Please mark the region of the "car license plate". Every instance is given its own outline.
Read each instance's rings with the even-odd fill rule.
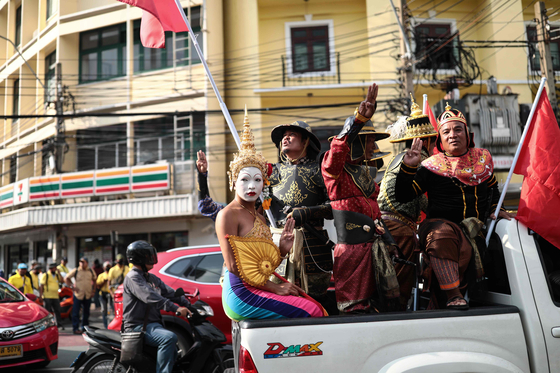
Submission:
[[[23,352],[22,345],[10,345],[8,346],[0,346],[0,359],[14,358],[23,356]]]

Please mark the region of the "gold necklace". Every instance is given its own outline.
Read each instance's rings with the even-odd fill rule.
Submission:
[[[240,206],[246,210],[255,218],[257,218],[256,215],[256,209],[254,213],[252,212],[246,207],[236,200],[235,200]]]

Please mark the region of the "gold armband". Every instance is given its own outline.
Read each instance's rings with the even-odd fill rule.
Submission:
[[[365,123],[367,122],[372,119],[370,118],[372,117],[368,118],[362,115],[358,112],[356,110],[355,117],[359,122]]]

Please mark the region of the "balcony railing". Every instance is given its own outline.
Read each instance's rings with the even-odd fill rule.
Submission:
[[[336,52],[329,62],[330,69],[327,71],[308,71],[299,73],[297,72],[293,72],[293,67],[291,62],[286,55],[281,55],[282,71],[282,87],[309,85],[339,84],[341,83],[340,68],[340,53]]]

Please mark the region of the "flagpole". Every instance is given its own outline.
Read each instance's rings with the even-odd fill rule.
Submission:
[[[490,238],[496,224],[498,218],[498,214],[505,198],[506,192],[511,179],[523,145],[524,141],[532,122],[532,119],[536,110],[537,105],[543,90],[545,86],[546,77],[542,77],[541,82],[534,101],[530,114],[528,118],[523,132],[515,155],[498,203],[494,212],[496,219],[492,220],[486,236],[486,245],[488,246]]]
[[[239,150],[241,146],[241,141],[239,135],[230,115],[226,105],[223,101],[221,96],[210,71],[190,24],[184,12],[179,0],[175,0],[178,9],[187,27],[190,38],[199,56],[211,85],[218,100],[220,107],[225,118],[231,133]],[[270,210],[265,210],[270,223],[273,228],[277,228],[276,222]],[[263,197],[261,193],[260,199],[263,201]]]
[[[423,105],[422,110],[423,108],[423,114],[426,115],[428,114],[426,109],[426,105],[428,97],[428,95],[427,94],[423,94]]]

